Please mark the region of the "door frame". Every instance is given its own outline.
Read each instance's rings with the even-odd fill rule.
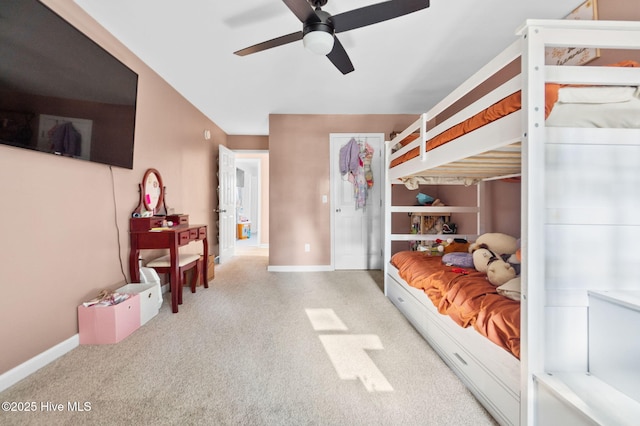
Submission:
[[[379,183],[380,187],[380,214],[381,224],[384,225],[385,209],[384,203],[385,197],[385,186],[384,182],[385,170],[385,162],[384,154],[386,138],[384,133],[361,133],[346,132],[342,133],[330,133],[329,138],[330,154],[329,156],[330,209],[331,261],[331,270],[335,270],[335,235],[336,229],[335,225],[336,219],[336,204],[334,188],[334,179],[340,179],[338,165],[333,160],[335,154],[342,148],[338,146],[337,141],[334,143],[337,138],[347,138],[352,137],[356,138],[379,137],[382,142],[377,155],[380,155],[381,178]],[[381,262],[384,268],[384,226],[380,226]]]

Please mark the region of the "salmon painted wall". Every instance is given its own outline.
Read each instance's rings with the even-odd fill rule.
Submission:
[[[384,133],[387,139],[390,132],[402,130],[418,118],[414,115],[271,115],[269,121],[270,135],[269,139],[270,165],[270,225],[269,266],[284,266],[331,265],[330,203],[322,203],[322,195],[330,195],[329,158],[330,152],[329,137],[330,133]],[[305,242],[311,242],[312,249],[309,253],[304,251]]]
[[[77,305],[93,297],[102,289],[115,289],[128,281],[128,220],[138,201],[138,186],[147,168],[157,168],[167,188],[167,204],[176,211],[189,214],[191,222],[208,224],[210,252],[217,252],[214,210],[217,204],[216,158],[218,144],[226,144],[226,134],[194,107],[70,0],[45,0],[46,4],[139,74],[134,161],[134,170],[124,169],[0,145],[0,220],[3,224],[0,248],[0,288],[2,292],[0,299],[0,375],[78,333]],[[203,140],[203,129],[211,130],[212,140]],[[199,252],[200,247],[192,243],[185,250]]]

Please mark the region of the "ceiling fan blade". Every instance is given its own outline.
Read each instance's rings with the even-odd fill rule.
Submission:
[[[320,20],[311,6],[307,0],[282,0],[286,5],[298,18],[302,23],[309,22],[320,22]]]
[[[326,55],[329,59],[343,74],[347,74],[354,71],[354,67],[346,51],[343,46],[340,42],[337,37],[334,36],[334,45],[332,51]]]
[[[421,10],[430,6],[429,0],[394,0],[363,7],[332,16],[336,33],[348,31],[381,22]]]
[[[302,39],[303,35],[302,31],[298,31],[300,32],[293,33],[270,40],[239,50],[233,53],[239,56],[244,56],[266,50],[272,48],[287,44],[293,42],[298,41]]]

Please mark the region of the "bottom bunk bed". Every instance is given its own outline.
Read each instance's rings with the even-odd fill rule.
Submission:
[[[418,252],[398,252],[391,260],[386,269],[385,284],[387,296],[460,378],[499,423],[505,425],[518,425],[520,416],[520,362],[514,353],[519,355],[519,303],[497,294],[494,287],[485,280],[482,274],[468,270],[468,274],[443,264],[439,256],[428,256]],[[455,287],[455,281],[462,282],[466,287],[473,281],[479,282],[480,286],[489,286],[488,293],[504,301],[502,305],[503,315],[496,317],[482,308],[483,302],[479,286],[466,297],[463,291],[451,291],[449,296],[442,296],[437,307],[428,294],[438,298],[443,292],[434,287],[425,290],[428,281],[436,281],[440,287]],[[472,325],[479,314],[484,316],[484,328],[494,341],[505,342],[500,346],[479,333]],[[422,273],[417,269],[408,272],[405,268],[415,257],[422,257],[426,262]],[[449,310],[452,316],[440,314],[439,310]],[[504,322],[504,318],[517,319],[517,325],[510,320]],[[412,286],[404,278],[410,279]]]

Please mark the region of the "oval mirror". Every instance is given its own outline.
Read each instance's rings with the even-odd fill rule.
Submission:
[[[143,179],[142,186],[143,201],[145,209],[155,213],[162,204],[163,198],[163,186],[161,177],[158,171],[154,169],[148,169],[145,174]]]

